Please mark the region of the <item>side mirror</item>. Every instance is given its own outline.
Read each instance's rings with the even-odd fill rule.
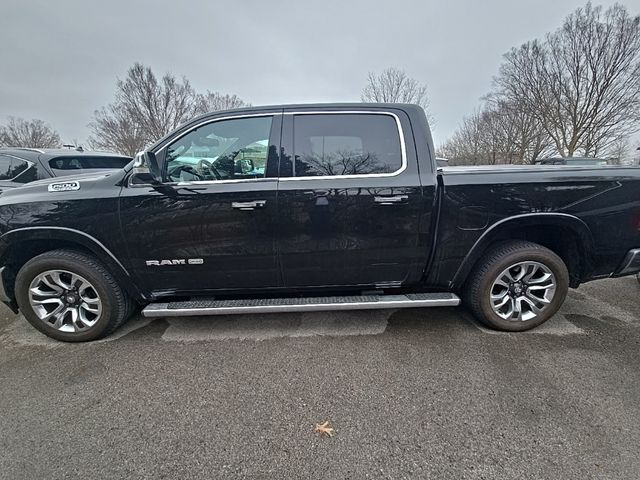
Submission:
[[[132,179],[133,183],[155,185],[160,184],[162,180],[161,175],[161,171],[154,154],[148,151],[142,151],[137,154],[134,159]]]

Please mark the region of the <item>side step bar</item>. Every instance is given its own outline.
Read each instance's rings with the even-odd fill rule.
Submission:
[[[186,301],[163,303],[153,303],[144,308],[141,314],[145,317],[169,317],[222,315],[260,313],[304,312],[313,311],[342,310],[387,309],[456,306],[460,304],[460,298],[452,293],[419,293],[418,294],[318,297],[231,300],[199,299]]]

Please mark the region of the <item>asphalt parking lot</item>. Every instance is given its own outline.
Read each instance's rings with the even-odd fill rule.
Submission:
[[[561,313],[537,330],[519,334],[496,333],[477,326],[463,309],[434,309],[199,318],[146,321],[138,317],[109,339],[89,344],[64,344],[48,340],[6,309],[1,310],[0,328],[0,478],[74,478],[523,478],[640,479],[640,285],[632,278],[594,282],[572,292]],[[331,439],[314,433],[314,424],[328,420],[336,433]]]

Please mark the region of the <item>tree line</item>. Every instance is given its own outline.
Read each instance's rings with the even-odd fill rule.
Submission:
[[[632,16],[625,7],[617,4],[607,9],[589,3],[567,16],[560,28],[541,39],[529,41],[507,52],[492,83],[492,89],[482,99],[479,107],[463,119],[454,134],[438,148],[438,154],[449,159],[452,164],[529,164],[542,157],[598,156],[621,160],[630,149],[629,138],[640,129],[640,16]],[[208,112],[251,105],[238,96],[213,91],[197,92],[186,78],[167,73],[160,77],[147,66],[135,62],[123,79],[117,79],[113,102],[95,111],[88,126],[91,132],[88,142],[90,148],[132,155],[194,116]],[[427,87],[398,68],[388,68],[379,73],[370,73],[360,96],[364,102],[413,103],[423,106],[432,124]],[[0,128],[0,145],[47,147],[60,146],[60,135],[42,120],[25,120],[10,117],[8,123]]]
[[[136,62],[128,71],[125,78],[117,80],[114,98],[111,103],[95,111],[88,126],[91,133],[87,141],[89,147],[98,150],[105,150],[132,156],[155,140],[160,138],[193,117],[207,112],[241,107],[249,104],[236,95],[232,95],[209,91],[197,93],[185,77],[179,79],[169,72],[159,78],[150,68]],[[52,148],[60,146],[60,136],[52,127],[41,120],[31,120],[9,117],[8,123],[0,128],[0,145],[21,147]]]
[[[454,135],[440,147],[440,153],[456,164],[491,164],[502,163],[531,164],[539,157],[553,156],[568,157],[581,156],[610,158],[618,162],[629,148],[629,137],[640,129],[640,16],[631,16],[624,6],[617,4],[605,10],[589,3],[567,16],[560,28],[541,39],[529,41],[505,54],[497,75],[493,78],[493,88],[482,100],[482,104],[475,112],[464,118]]]
[[[202,93],[196,91],[185,77],[178,79],[170,72],[159,78],[150,67],[136,62],[128,71],[125,78],[117,80],[114,98],[111,103],[95,111],[88,126],[91,133],[87,141],[89,147],[98,150],[106,150],[128,155],[133,155],[191,118],[204,113],[243,107],[251,105],[235,94],[225,94],[209,91]],[[409,77],[403,70],[388,68],[378,75],[370,73],[362,93],[361,101],[418,104],[428,111],[428,102],[426,86]],[[28,120],[10,117],[8,123],[0,128],[0,146],[47,148],[60,147],[60,136],[52,127],[41,120]]]

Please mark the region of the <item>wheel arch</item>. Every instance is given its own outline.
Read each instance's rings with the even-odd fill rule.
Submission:
[[[109,249],[96,238],[84,232],[66,227],[26,227],[9,231],[0,237],[0,267],[3,267],[1,280],[5,291],[5,302],[16,311],[14,286],[17,273],[26,262],[40,254],[61,248],[79,251],[92,255],[104,265],[131,297],[139,301],[144,300],[145,296],[136,285],[127,269]]]
[[[570,287],[576,287],[586,278],[593,267],[592,259],[594,248],[593,237],[589,228],[584,221],[573,215],[562,213],[533,213],[513,216],[498,221],[485,231],[472,247],[458,269],[451,283],[451,289],[460,289],[464,284],[475,266],[488,250],[499,243],[514,240],[526,240],[542,245],[558,254],[566,264],[570,274]]]

